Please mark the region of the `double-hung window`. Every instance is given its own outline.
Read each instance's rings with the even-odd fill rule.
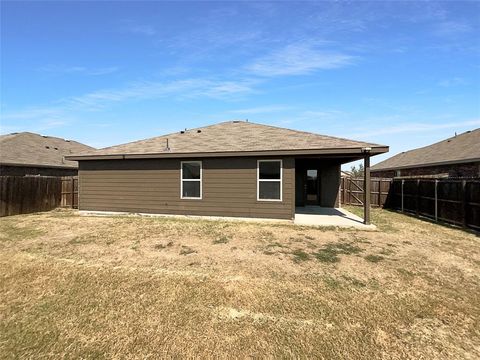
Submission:
[[[181,199],[202,199],[202,161],[181,161]]]
[[[283,168],[282,164],[282,160],[257,160],[257,201],[282,201],[282,172]]]

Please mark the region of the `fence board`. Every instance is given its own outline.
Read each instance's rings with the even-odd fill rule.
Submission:
[[[342,204],[362,206],[365,198],[364,191],[364,182],[363,178],[350,178],[344,177],[341,181],[341,187],[340,191]],[[384,205],[388,198],[391,180],[392,179],[371,178],[371,205],[375,207],[384,206]]]
[[[61,206],[71,208],[78,208],[78,177],[74,176],[70,176],[66,177],[61,177]]]
[[[57,177],[31,176],[0,176],[0,217],[5,216],[51,210],[59,206],[61,201],[61,180]]]
[[[387,207],[394,209],[439,221],[477,230],[480,230],[480,179],[422,179],[394,179],[391,188],[391,201]]]
[[[406,179],[371,179],[371,206],[380,206],[405,212],[420,217],[426,217],[436,221],[440,221],[471,229],[480,230],[480,179],[449,179],[410,178]],[[342,178],[341,185],[341,203],[349,205],[363,205],[364,194],[363,189],[364,180],[360,178]]]

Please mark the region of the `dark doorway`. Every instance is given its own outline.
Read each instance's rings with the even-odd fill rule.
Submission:
[[[305,203],[308,205],[318,205],[319,201],[319,192],[318,169],[307,169],[306,172],[306,183],[305,190],[306,194],[305,195],[306,199]]]
[[[295,186],[295,205],[298,206],[315,205],[319,205],[320,199],[320,191],[319,173],[318,169],[298,168],[296,169]]]

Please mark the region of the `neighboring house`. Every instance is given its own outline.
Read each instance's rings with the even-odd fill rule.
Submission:
[[[428,146],[400,153],[371,167],[371,175],[375,177],[389,177],[429,176],[448,177],[480,177],[480,129],[475,129]]]
[[[78,165],[77,161],[65,160],[63,156],[81,153],[87,151],[91,152],[95,149],[86,145],[70,140],[65,140],[57,137],[45,136],[28,132],[20,132],[0,136],[0,175],[7,175],[20,176],[29,175],[60,176],[77,175]]]
[[[79,160],[79,210],[170,214],[291,219],[295,217],[295,206],[316,205],[333,208],[338,205],[341,164],[364,158],[368,164],[370,156],[387,152],[389,147],[379,145],[240,121],[230,121],[103,149],[88,154],[67,156],[71,160]]]

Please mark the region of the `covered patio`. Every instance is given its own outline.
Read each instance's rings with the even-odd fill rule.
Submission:
[[[372,224],[365,224],[362,218],[342,208],[337,208],[314,206],[307,206],[303,207],[296,207],[295,214],[294,224],[298,225],[317,226],[331,226],[349,228],[354,228],[364,230],[375,230],[376,226]]]
[[[326,154],[319,156],[305,156],[295,158],[295,215],[294,220],[295,224],[308,225],[349,227],[372,229],[376,227],[370,224],[370,205],[371,197],[370,174],[370,157],[379,153],[366,146],[359,151],[351,152],[345,149],[338,153]],[[364,187],[365,195],[363,201],[363,219],[345,210],[340,208],[340,196],[341,166],[346,163],[363,160],[365,186]]]

